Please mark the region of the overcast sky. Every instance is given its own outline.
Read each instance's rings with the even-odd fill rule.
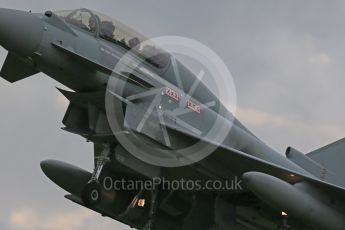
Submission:
[[[308,152],[345,136],[345,6],[345,1],[296,0],[292,1],[253,1],[163,0],[124,0],[120,1],[108,0],[93,1],[85,0],[63,0],[59,1],[43,0],[1,0],[0,7],[12,8],[42,12],[49,9],[56,10],[84,7],[91,8],[120,20],[149,37],[168,35],[184,36],[198,40],[214,50],[224,61],[232,72],[236,86],[238,97],[238,117],[245,124],[259,137],[281,153],[290,145],[304,152]],[[37,75],[13,85],[0,78],[0,143],[2,158],[0,162],[0,178],[3,183],[0,192],[0,229],[9,230],[66,230],[127,229],[114,221],[107,219],[74,204],[63,198],[66,193],[49,181],[40,170],[39,161],[52,158],[70,162],[91,171],[93,162],[92,146],[79,137],[62,131],[62,120],[67,104],[54,87],[59,84],[42,74]],[[4,62],[6,51],[0,48],[0,62]]]

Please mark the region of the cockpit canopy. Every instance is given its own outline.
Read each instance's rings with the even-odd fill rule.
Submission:
[[[148,44],[145,42],[145,46],[141,43],[148,40],[147,38],[133,30],[127,26],[120,22],[116,20],[97,12],[86,9],[75,9],[77,10],[73,10],[59,11],[54,13],[64,19],[68,23],[76,27],[86,31],[94,34],[103,39],[121,46],[127,49],[135,52],[157,68],[162,68],[166,67],[170,60],[170,55],[158,47],[153,44]]]

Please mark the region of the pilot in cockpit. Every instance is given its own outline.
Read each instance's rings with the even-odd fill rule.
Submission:
[[[101,36],[107,39],[114,39],[115,26],[114,26],[113,22],[109,21],[102,21],[101,24],[100,36]]]
[[[95,32],[97,28],[97,21],[96,17],[98,16],[93,15],[95,16],[90,17],[89,22],[89,29],[91,32]]]
[[[130,49],[133,49],[135,51],[139,51],[140,49],[140,42],[139,38],[135,37],[131,39],[130,39],[128,43]]]

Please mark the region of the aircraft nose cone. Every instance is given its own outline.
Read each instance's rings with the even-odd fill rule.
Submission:
[[[9,51],[11,51],[19,54],[28,55],[35,51],[38,47],[41,41],[43,33],[43,23],[39,17],[40,16],[27,12],[2,8],[0,8],[0,45]]]
[[[53,160],[48,160],[40,162],[41,168],[47,177],[57,185],[65,190],[70,193],[75,195],[80,196],[83,189],[91,177],[91,173],[70,164],[59,161]]]

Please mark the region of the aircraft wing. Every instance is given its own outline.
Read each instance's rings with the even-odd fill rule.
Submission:
[[[209,158],[217,158],[218,164],[228,168],[237,175],[241,175],[244,173],[253,171],[265,173],[281,179],[289,183],[294,184],[300,182],[307,182],[322,190],[327,194],[331,194],[339,199],[345,201],[345,189],[337,185],[319,179],[310,175],[302,174],[301,173],[261,159],[223,144],[214,143],[214,141],[201,136],[197,131],[189,128],[187,122],[180,120],[172,114],[170,113],[163,115],[164,119],[159,119],[158,112],[152,112],[152,115],[147,118],[147,122],[150,128],[145,128],[145,124],[139,131],[138,127],[147,110],[148,106],[144,101],[128,104],[125,117],[126,127],[155,140],[167,147],[171,147],[172,143],[181,141],[187,138],[192,138],[206,143],[209,145],[213,145],[216,150]],[[168,133],[171,140],[167,141],[164,137],[164,133]],[[151,124],[160,124],[155,126]]]
[[[150,104],[148,99],[135,100],[132,102],[128,101],[116,94],[117,99],[127,103],[127,107],[124,119],[126,128],[151,139],[163,146],[167,148],[172,148],[174,144],[190,139],[202,141],[210,145],[213,145],[216,150],[207,160],[217,158],[217,164],[229,169],[237,175],[241,175],[246,172],[254,171],[261,172],[274,176],[292,184],[305,181],[310,183],[321,189],[327,193],[345,201],[345,189],[335,184],[327,182],[309,175],[304,175],[300,173],[269,162],[222,144],[215,143],[211,140],[201,136],[198,131],[189,127],[188,123],[178,119],[171,113],[165,114],[160,118],[157,110],[152,112],[151,117],[150,115],[145,123],[151,127],[149,128],[145,125],[138,131],[138,126],[145,115]],[[106,120],[105,110],[101,108],[104,103],[104,91],[100,92],[86,93],[77,93],[60,90],[71,102],[70,107],[65,116],[64,121],[67,131],[74,130],[76,134],[80,134],[97,142],[98,138],[102,141],[102,138],[112,138],[113,136]],[[92,130],[92,126],[95,128],[93,132],[89,133],[79,130]],[[168,133],[170,140],[164,139],[164,133]],[[73,121],[76,119],[75,114],[79,114],[77,118],[78,122]],[[91,106],[93,103],[96,107]]]

